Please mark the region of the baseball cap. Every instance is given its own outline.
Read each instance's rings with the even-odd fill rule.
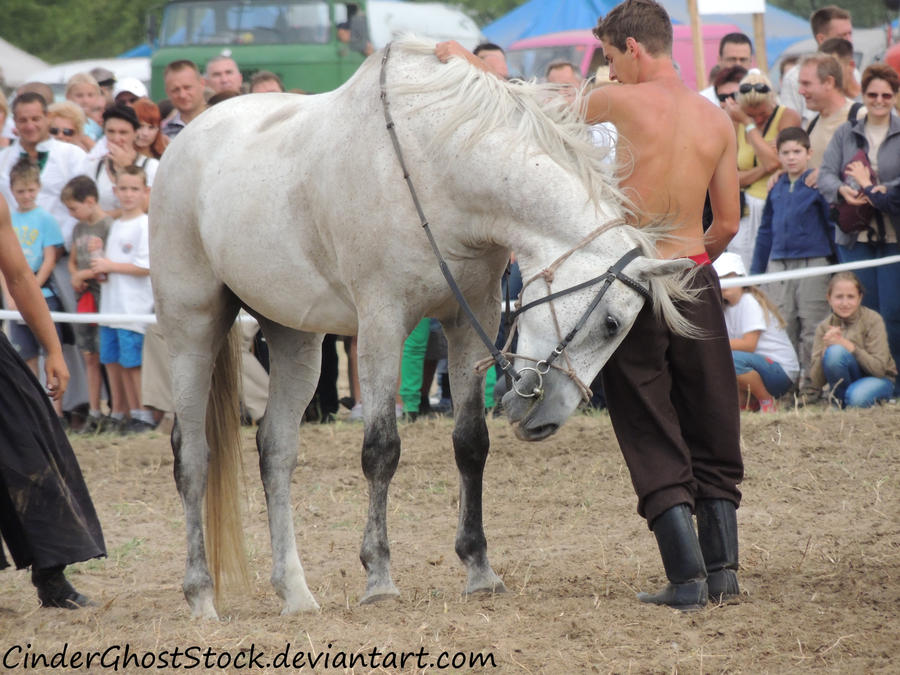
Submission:
[[[747,274],[745,266],[742,259],[738,254],[731,252],[724,252],[714,261],[713,266],[720,278],[733,274],[739,276],[746,276]]]
[[[113,98],[115,99],[120,93],[129,92],[139,98],[147,97],[148,93],[146,87],[139,79],[132,77],[127,77],[117,80],[113,92]]]

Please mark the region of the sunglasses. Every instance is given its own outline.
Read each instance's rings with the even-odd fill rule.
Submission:
[[[52,136],[57,136],[61,134],[67,137],[72,137],[76,134],[74,129],[62,129],[55,127],[50,127],[49,131]]]
[[[719,102],[724,102],[730,98],[731,99],[736,99],[736,92],[730,92],[732,93],[724,94],[717,94],[717,99],[718,97]]]
[[[752,84],[748,83],[740,84],[739,90],[741,94],[747,94],[753,91],[763,94],[769,93],[771,90],[769,86],[763,83],[758,83]]]
[[[881,97],[881,100],[887,101],[893,98],[896,94],[890,93],[866,92],[866,97],[873,100],[877,100]]]

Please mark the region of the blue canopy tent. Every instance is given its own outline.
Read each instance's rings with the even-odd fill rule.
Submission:
[[[565,30],[594,28],[599,17],[603,16],[618,4],[618,0],[531,0],[484,27],[483,32],[487,38],[505,48],[517,40]],[[764,23],[766,34],[766,48],[767,58],[771,66],[783,50],[791,44],[812,37],[808,21],[767,3]],[[710,24],[734,24],[753,39],[753,15],[745,14],[703,15],[702,22]],[[690,23],[686,0],[659,0],[668,12],[674,23]]]
[[[151,45],[145,43],[136,46],[129,50],[118,55],[118,58],[149,57],[152,55],[153,49]]]
[[[567,30],[592,28],[596,25],[598,17],[603,16],[619,3],[614,0],[531,0],[484,27],[482,31],[489,40],[505,48],[517,40]]]

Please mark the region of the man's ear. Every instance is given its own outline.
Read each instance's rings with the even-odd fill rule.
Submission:
[[[630,51],[635,56],[641,47],[640,43],[632,37],[627,37],[625,43],[626,48],[626,52]]]

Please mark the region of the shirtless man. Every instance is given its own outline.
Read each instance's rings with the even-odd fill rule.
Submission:
[[[658,248],[662,257],[691,257],[698,265],[690,283],[697,293],[697,300],[681,309],[704,334],[699,340],[673,335],[646,304],[626,338],[603,370],[603,384],[613,425],[638,495],[638,509],[656,536],[669,584],[657,594],[638,594],[641,601],[688,610],[705,606],[710,595],[716,599],[738,595],[738,553],[736,511],[743,468],[739,445],[739,407],[717,276],[709,262],[721,253],[739,227],[739,206],[736,145],[732,124],[724,112],[687,88],[678,77],[671,59],[672,27],[666,11],[653,0],[627,0],[601,19],[595,31],[610,62],[610,76],[624,84],[596,89],[587,100],[587,122],[612,121],[620,132],[619,157],[632,156],[633,165],[621,181],[639,209],[634,224],[639,227],[662,218],[672,226],[673,238]],[[704,199],[709,190],[714,221],[704,237],[701,223]],[[435,52],[442,58],[465,54],[443,42]],[[692,511],[697,513],[699,537],[693,526]]]

